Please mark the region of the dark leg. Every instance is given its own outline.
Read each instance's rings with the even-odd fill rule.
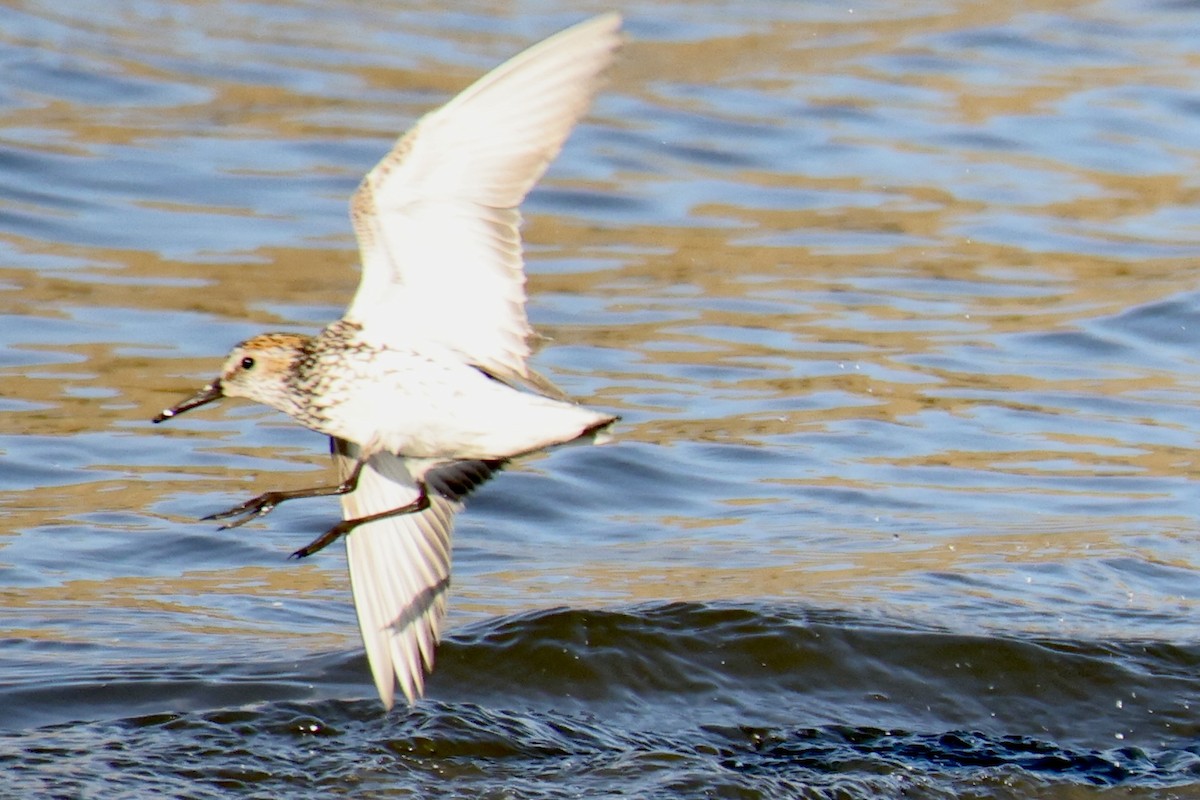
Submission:
[[[224,530],[238,527],[254,519],[269,513],[280,503],[288,500],[304,498],[347,494],[355,489],[365,462],[359,459],[350,474],[343,482],[335,486],[296,490],[267,492],[228,510],[212,514],[202,518],[204,520],[224,519],[244,515],[242,518],[221,526],[217,530]]]
[[[400,515],[422,511],[430,506],[425,484],[422,482],[417,485],[420,493],[414,501],[404,506],[354,519],[345,520],[331,528],[309,544],[291,554],[291,558],[303,558],[316,553],[360,525],[378,520]]]

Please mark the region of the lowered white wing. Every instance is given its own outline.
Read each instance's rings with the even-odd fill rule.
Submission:
[[[382,344],[432,340],[460,352],[465,358],[499,376],[527,378],[528,339],[532,333],[525,312],[525,282],[517,207],[561,148],[572,127],[587,108],[620,43],[620,17],[613,12],[587,21],[545,40],[493,70],[440,109],[423,117],[366,177],[352,200],[351,214],[361,253],[363,279],[345,317],[362,325],[364,338]]]
[[[410,703],[423,694],[425,671],[431,669],[446,605],[451,569],[451,538],[454,514],[462,508],[461,498],[488,478],[500,464],[468,460],[445,466],[426,474],[430,506],[425,510],[364,524],[347,534],[346,545],[352,590],[365,648],[379,694],[386,708],[392,708],[397,683]],[[417,498],[416,484],[403,459],[382,452],[373,456],[361,472],[356,491],[342,496],[343,515],[347,520],[398,508]],[[360,453],[356,446],[342,440],[333,440],[333,451],[340,481],[346,478]]]

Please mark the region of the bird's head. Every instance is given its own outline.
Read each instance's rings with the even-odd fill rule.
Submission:
[[[162,422],[179,414],[225,397],[243,397],[289,413],[294,410],[295,401],[290,388],[289,377],[309,338],[303,335],[288,333],[270,333],[256,336],[237,345],[226,358],[219,377],[191,396],[163,411],[151,421],[157,423]]]

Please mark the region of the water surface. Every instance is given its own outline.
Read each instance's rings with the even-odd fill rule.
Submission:
[[[526,206],[532,321],[547,337],[535,364],[582,402],[623,415],[616,444],[537,456],[485,486],[458,523],[450,630],[423,703],[382,715],[359,644],[342,554],[334,548],[300,564],[285,557],[338,517],[336,502],[299,502],[235,532],[196,519],[269,488],[295,488],[329,480],[324,441],[271,411],[233,402],[157,427],[152,414],[211,377],[230,344],[267,329],[311,331],[340,314],[358,282],[345,202],[359,179],[407,126],[509,54],[604,7],[554,3],[390,4],[152,1],[3,4],[0,42],[0,505],[0,790],[22,796],[647,797],[1188,797],[1200,784],[1200,561],[1195,554],[1200,217],[1200,10],[1186,3],[681,3],[623,7],[631,40],[606,92]]]

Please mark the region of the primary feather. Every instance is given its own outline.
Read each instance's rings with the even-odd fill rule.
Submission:
[[[525,313],[525,278],[517,208],[559,151],[575,123],[586,110],[620,43],[620,16],[614,13],[600,16],[555,35],[493,70],[438,110],[423,117],[367,175],[352,198],[351,214],[361,253],[362,281],[345,317],[362,324],[365,337],[382,342],[418,339],[435,340],[499,376],[527,378],[528,338],[533,334]]]

